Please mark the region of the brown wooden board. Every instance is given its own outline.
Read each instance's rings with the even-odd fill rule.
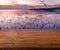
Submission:
[[[33,30],[34,29],[30,30],[26,29],[27,30],[0,30],[0,48],[14,48],[12,47],[19,48],[60,48],[60,30],[46,30],[40,29],[42,30],[35,30],[37,29]]]

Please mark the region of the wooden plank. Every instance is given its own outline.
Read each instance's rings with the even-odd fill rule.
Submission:
[[[30,48],[28,47],[33,48],[60,48],[60,30],[35,30],[37,29],[33,30],[29,30],[25,29],[27,30],[0,30],[0,48],[6,48],[10,47],[10,48],[15,47],[19,48],[24,47]]]

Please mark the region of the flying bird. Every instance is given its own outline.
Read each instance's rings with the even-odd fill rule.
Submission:
[[[45,2],[44,4],[44,0],[41,0],[41,4],[42,2],[46,8],[47,6]]]

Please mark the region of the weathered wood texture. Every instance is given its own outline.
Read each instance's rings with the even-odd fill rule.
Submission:
[[[60,48],[60,30],[0,30],[0,48],[7,47],[5,48],[9,47],[13,48],[11,47],[23,47],[24,48],[25,47],[30,48],[28,47],[35,48]]]

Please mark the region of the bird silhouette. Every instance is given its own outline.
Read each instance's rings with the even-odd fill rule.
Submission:
[[[44,6],[47,7],[46,3],[44,3],[44,0],[41,0],[41,4],[42,2]]]

